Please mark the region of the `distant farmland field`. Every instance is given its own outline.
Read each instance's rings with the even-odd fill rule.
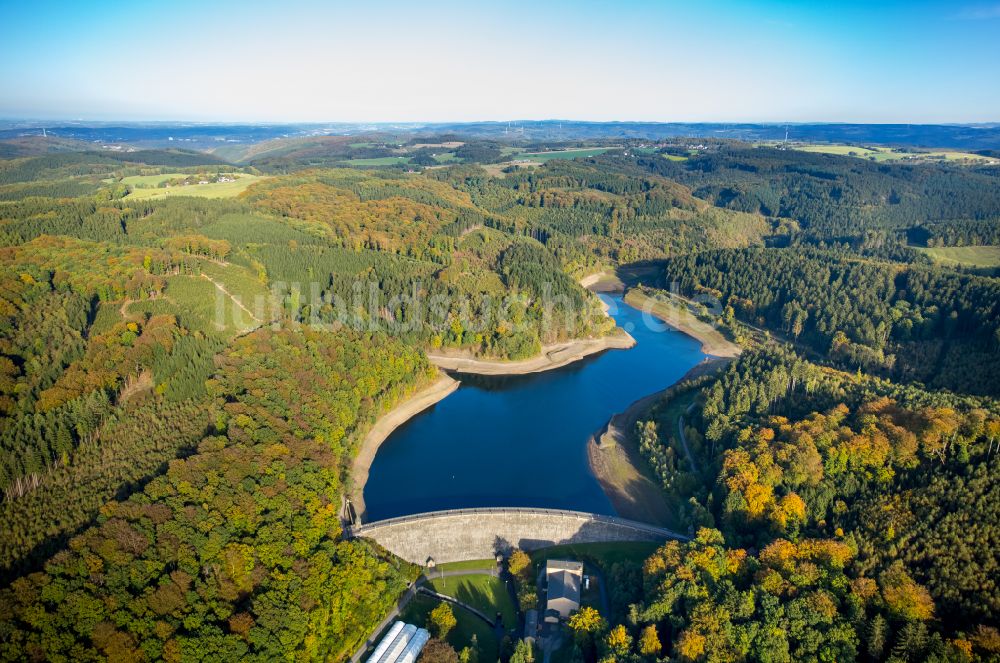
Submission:
[[[347,165],[370,166],[383,166],[409,163],[410,157],[406,156],[392,156],[388,157],[366,158],[345,160],[339,163]]]
[[[892,151],[887,148],[876,148],[872,149],[858,146],[846,145],[808,145],[796,146],[794,149],[807,152],[832,154],[846,156],[857,156],[866,158],[874,156],[877,159],[885,159],[890,157]]]
[[[258,176],[240,173],[228,175],[237,177],[235,181],[204,184],[195,184],[165,188],[159,188],[159,183],[169,180],[189,176],[190,173],[173,173],[148,176],[137,176],[127,177],[122,180],[124,184],[131,184],[134,188],[127,198],[132,199],[159,199],[168,197],[187,196],[210,198],[227,198],[237,196],[253,183],[264,178]]]
[[[161,183],[173,179],[183,178],[192,174],[190,173],[162,173],[160,174],[140,176],[130,176],[122,178],[121,183],[136,187],[141,187],[145,188],[152,187],[156,187]],[[106,180],[110,182],[115,180]]]
[[[943,150],[920,152],[909,152],[899,151],[886,147],[865,147],[849,145],[827,144],[812,144],[808,145],[794,145],[793,149],[809,152],[852,156],[879,161],[940,161],[940,160],[976,163],[977,164],[995,162],[998,160],[972,153],[947,150]]]
[[[401,155],[399,156],[394,156],[371,158],[362,158],[345,160],[340,162],[342,165],[353,166],[388,166],[402,164],[410,164],[412,157],[407,155]],[[443,152],[435,155],[434,159],[440,164],[448,163],[456,161],[455,152]]]
[[[944,264],[991,268],[1000,266],[1000,246],[964,246],[960,247],[918,248],[929,256],[935,261]]]
[[[555,159],[572,159],[584,157],[590,157],[602,154],[612,148],[585,148],[581,149],[576,149],[556,151],[528,153],[528,152],[512,155],[512,159],[522,159],[540,162],[544,162]]]

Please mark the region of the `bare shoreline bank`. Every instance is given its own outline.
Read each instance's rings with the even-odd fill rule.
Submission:
[[[607,292],[620,291],[624,290],[624,284],[615,273],[604,270],[587,275],[579,280],[579,285],[585,288],[590,289],[596,292]]]
[[[400,426],[416,415],[437,403],[455,391],[461,383],[445,373],[440,373],[439,377],[428,386],[402,401],[380,417],[366,435],[359,450],[352,463],[350,500],[359,521],[363,521],[366,515],[363,493],[369,474],[370,467],[381,444]]]
[[[637,399],[623,411],[612,416],[604,427],[589,438],[587,445],[588,463],[591,471],[617,513],[622,517],[664,525],[670,524],[670,514],[665,512],[669,507],[662,489],[652,476],[637,444],[635,429],[640,418],[675,386],[689,379],[723,370],[734,358],[728,357],[709,356],[686,372],[679,380],[661,390]]]
[[[714,326],[697,318],[686,310],[679,312],[675,310],[671,311],[666,303],[658,301],[635,289],[631,289],[625,294],[624,301],[635,308],[652,315],[671,327],[693,338],[702,344],[701,351],[708,356],[731,358],[738,356],[743,351],[740,346],[725,338]]]
[[[690,311],[655,300],[637,289],[626,289],[624,282],[615,274],[599,272],[586,277],[579,283],[593,289],[604,286],[611,290],[626,290],[623,300],[635,308],[652,315],[666,324],[700,342],[702,352],[708,356],[688,371],[679,380],[661,390],[637,399],[622,412],[614,414],[605,425],[587,440],[588,467],[617,513],[622,517],[671,526],[672,512],[667,498],[640,451],[635,432],[637,422],[676,385],[688,379],[720,371],[742,352],[742,348],[726,338],[711,325],[697,318]]]
[[[428,353],[427,357],[434,364],[443,370],[482,375],[519,375],[546,371],[562,367],[580,360],[590,355],[610,349],[627,349],[633,347],[637,342],[621,329],[616,334],[594,339],[580,339],[543,347],[539,355],[525,360],[515,361],[484,360],[461,354]]]

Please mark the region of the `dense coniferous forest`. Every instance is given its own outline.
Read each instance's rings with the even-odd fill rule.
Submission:
[[[5,659],[44,656],[183,659],[221,656],[234,660],[274,660],[295,652],[306,658],[340,657],[350,650],[403,589],[412,570],[361,543],[340,541],[339,494],[342,467],[373,417],[427,378],[429,368],[421,354],[381,335],[359,336],[264,329],[237,340],[219,361],[208,388],[218,414],[190,457],[170,462],[168,470],[127,500],[104,505],[96,523],[48,561],[45,573],[29,574],[4,590],[4,637],[0,649]]]
[[[774,249],[711,250],[666,260],[660,286],[676,284],[685,295],[711,294],[722,298],[742,319],[771,329],[849,369],[883,373],[901,379],[964,392],[999,395],[1000,386],[1000,280],[966,275],[923,266],[907,266],[814,250]]]
[[[723,144],[681,161],[648,157],[637,161],[650,170],[688,185],[696,195],[720,207],[795,220],[804,235],[813,239],[857,236],[869,229],[904,229],[916,225],[947,220],[977,220],[996,219],[995,211],[1000,203],[999,171],[994,167],[956,169],[947,165],[882,163],[846,156],[799,152],[763,147],[751,148],[738,144]]]
[[[746,351],[723,372],[680,383],[638,428],[642,452],[694,540],[667,544],[639,566],[614,570],[611,623],[598,623],[573,654],[580,661],[800,660],[995,660],[1000,657],[996,477],[1000,439],[1000,279],[934,261],[918,248],[996,246],[1000,196],[997,168],[972,164],[880,162],[721,140],[604,141],[604,154],[538,163],[516,155],[568,145],[525,141],[515,146],[455,135],[423,137],[412,145],[458,143],[446,163],[429,147],[396,164],[403,142],[377,135],[280,138],[211,155],[177,150],[95,151],[89,143],[19,140],[0,147],[0,660],[346,660],[386,615],[420,570],[363,540],[345,539],[340,515],[357,446],[378,416],[435,378],[428,350],[507,360],[536,356],[549,343],[612,333],[613,325],[579,278],[626,265],[644,286],[719,304],[714,321]],[[686,437],[697,464],[688,463],[667,415],[675,397],[693,402]],[[244,189],[223,189],[218,172],[260,176]]]
[[[681,463],[667,464],[661,453],[657,466],[667,488],[690,500],[687,518],[700,532],[692,545],[669,544],[646,562],[647,595],[639,610],[639,623],[652,623],[668,634],[678,657],[692,659],[844,659],[955,660],[966,654],[995,655],[998,557],[994,546],[981,544],[996,539],[996,447],[1000,426],[996,402],[926,391],[821,368],[784,349],[776,348],[747,352],[717,380],[698,391],[699,419],[689,431],[701,473]],[[675,449],[675,421],[641,423],[647,455],[662,447]]]
[[[958,220],[945,223],[932,223],[922,227],[915,228],[913,232],[928,247],[1000,245],[1000,219],[993,218],[984,220]]]

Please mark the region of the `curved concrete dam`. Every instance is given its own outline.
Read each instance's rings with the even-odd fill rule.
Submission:
[[[662,542],[672,538],[685,540],[689,537],[656,526],[606,515],[565,510],[532,508],[471,508],[440,511],[393,518],[364,524],[350,529],[350,535],[374,540],[392,553],[412,563],[424,565],[431,559],[436,563],[493,558],[498,552],[507,553],[514,548],[530,551],[561,544],[642,541]]]

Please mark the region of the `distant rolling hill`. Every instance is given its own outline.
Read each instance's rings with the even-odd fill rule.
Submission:
[[[284,141],[301,149],[324,148],[324,139],[378,132],[384,136],[402,138],[423,135],[453,134],[459,137],[491,139],[501,141],[538,141],[617,139],[623,138],[658,139],[675,137],[720,138],[747,140],[782,140],[787,132],[790,140],[961,148],[965,150],[1000,150],[1000,124],[961,125],[957,124],[746,123],[695,123],[540,121],[503,121],[470,123],[379,123],[251,124],[134,123],[94,124],[63,123],[58,125],[24,122],[0,127],[0,140],[18,139],[28,135],[40,135],[43,125],[49,134],[59,138],[89,142],[127,144],[141,147],[182,148],[216,153],[229,160],[246,160],[261,155],[249,146],[272,143],[263,151],[285,150]]]

